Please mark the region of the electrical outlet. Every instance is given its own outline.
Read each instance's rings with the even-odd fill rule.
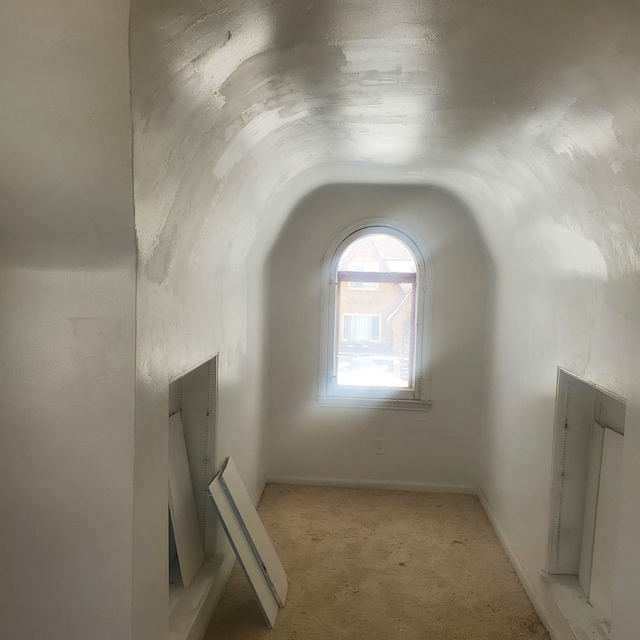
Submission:
[[[375,454],[382,455],[385,453],[385,439],[383,438],[377,438],[375,442],[376,442],[375,449]]]

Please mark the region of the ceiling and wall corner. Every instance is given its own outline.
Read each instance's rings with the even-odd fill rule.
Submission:
[[[638,627],[640,493],[640,395],[639,205],[640,91],[638,80],[640,6],[632,0],[540,0],[516,5],[508,0],[421,1],[273,0],[134,0],[129,2],[9,2],[2,20],[0,167],[3,412],[3,505],[11,505],[15,519],[2,531],[3,561],[16,605],[2,611],[1,625],[18,637],[157,639],[166,626],[166,514],[166,430],[168,381],[219,352],[219,457],[232,454],[254,499],[258,495],[268,459],[267,389],[266,300],[268,255],[297,203],[315,188],[329,183],[418,185],[443,190],[465,205],[490,258],[483,417],[468,428],[478,430],[477,477],[513,549],[536,588],[546,549],[556,367],[562,366],[627,398],[619,571],[612,632],[613,640],[633,640]],[[131,178],[131,125],[135,192],[135,238]],[[102,579],[96,583],[90,558],[99,558]],[[70,615],[71,602],[83,615]]]

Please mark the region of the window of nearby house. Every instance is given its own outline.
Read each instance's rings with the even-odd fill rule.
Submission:
[[[350,232],[327,257],[328,285],[325,308],[327,315],[323,377],[320,398],[331,403],[345,404],[349,401],[368,406],[404,406],[408,408],[425,408],[429,404],[423,401],[424,353],[426,344],[424,322],[425,264],[417,245],[405,234],[390,226],[376,224],[358,228]]]
[[[342,315],[342,332],[341,341],[369,341],[376,342],[380,341],[380,315],[376,315],[356,313],[346,313]]]

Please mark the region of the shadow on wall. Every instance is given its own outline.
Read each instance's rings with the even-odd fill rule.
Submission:
[[[264,378],[268,405],[264,455],[268,478],[340,479],[361,482],[429,483],[469,487],[477,483],[477,454],[481,433],[485,355],[484,349],[488,283],[493,277],[493,266],[468,207],[443,189],[396,185],[341,184],[321,187],[304,198],[290,215],[268,259],[266,274],[267,334]],[[369,218],[384,218],[416,233],[413,239],[424,252],[431,272],[426,330],[429,341],[427,371],[428,397],[434,404],[429,412],[319,406],[317,399],[320,379],[323,274],[322,262],[329,245],[350,225]],[[376,441],[384,438],[387,450],[382,456],[374,452]]]

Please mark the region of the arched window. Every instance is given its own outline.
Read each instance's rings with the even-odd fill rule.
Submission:
[[[423,402],[423,364],[426,341],[424,337],[424,286],[425,266],[423,257],[417,246],[405,233],[387,225],[366,225],[348,233],[328,257],[328,289],[325,308],[327,315],[323,384],[320,397],[373,400],[359,404],[379,406],[381,401],[401,403],[409,408],[426,408],[428,403]]]

